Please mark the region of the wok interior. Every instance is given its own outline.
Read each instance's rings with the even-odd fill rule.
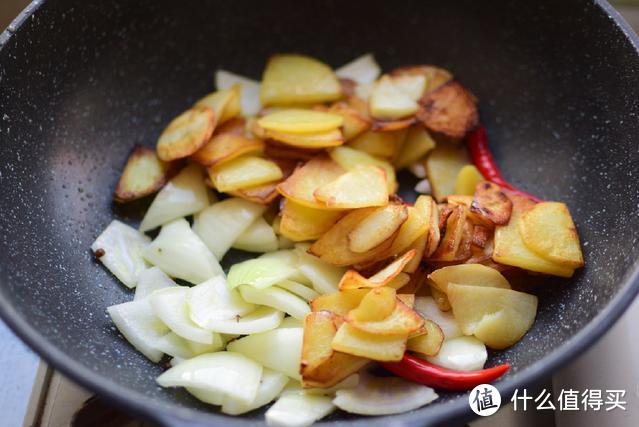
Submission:
[[[479,98],[482,121],[486,124],[495,156],[505,175],[515,184],[546,199],[565,201],[571,209],[582,240],[587,266],[568,281],[540,280],[538,318],[531,331],[512,348],[491,356],[490,364],[507,361],[513,365],[510,377],[534,365],[571,338],[603,309],[619,289],[638,256],[639,218],[639,150],[633,137],[638,134],[639,60],[631,44],[599,6],[578,1],[550,2],[505,2],[488,7],[478,2],[342,2],[334,0],[308,5],[293,1],[245,2],[142,1],[117,3],[60,1],[45,3],[8,41],[0,53],[0,103],[3,107],[0,152],[0,295],[45,339],[102,378],[139,393],[139,401],[165,408],[168,402],[200,411],[213,411],[181,391],[161,389],[153,381],[162,370],[134,350],[119,335],[104,312],[107,306],[132,299],[132,293],[94,261],[88,246],[114,216],[135,223],[147,201],[123,208],[112,205],[110,196],[130,148],[137,143],[153,146],[163,126],[200,96],[213,90],[214,71],[219,67],[258,79],[267,57],[274,52],[301,52],[338,66],[363,53],[373,52],[385,70],[404,64],[432,63],[448,68]],[[445,410],[444,402],[459,396],[445,393],[436,403],[419,411],[423,415]],[[353,418],[338,414],[328,420]],[[238,261],[227,255],[226,264]],[[260,413],[248,416],[261,421]]]

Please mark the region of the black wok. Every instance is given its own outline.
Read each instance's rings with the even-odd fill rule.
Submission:
[[[564,200],[570,206],[585,248],[586,267],[568,281],[549,281],[539,287],[540,307],[535,326],[515,347],[491,356],[490,365],[508,360],[514,368],[496,385],[508,398],[513,389],[541,378],[580,354],[612,325],[638,292],[639,226],[639,38],[605,1],[336,1],[122,1],[116,2],[59,0],[33,4],[0,38],[0,315],[30,346],[66,375],[127,409],[166,425],[245,425],[263,422],[260,412],[241,418],[224,417],[179,390],[161,390],[153,380],[163,369],[147,361],[120,337],[105,314],[105,307],[131,299],[131,294],[94,261],[88,246],[113,217],[136,223],[141,206],[123,209],[112,206],[111,193],[127,153],[135,142],[151,146],[166,122],[213,88],[214,70],[220,67],[258,78],[266,58],[273,52],[300,52],[316,56],[336,66],[371,50],[386,69],[409,63],[433,63],[449,68],[479,97],[482,120],[487,126],[493,151],[507,178],[540,198]],[[429,407],[393,417],[361,418],[337,414],[323,423],[366,425],[428,425],[469,416],[466,395],[447,394]]]

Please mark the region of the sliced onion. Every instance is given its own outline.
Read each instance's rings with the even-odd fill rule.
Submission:
[[[437,355],[432,357],[425,357],[428,361],[439,366],[450,369],[464,371],[482,370],[487,359],[487,352],[485,344],[476,338],[471,336],[464,336],[444,341]]]
[[[434,401],[438,396],[432,388],[414,383],[395,377],[372,377],[361,373],[359,385],[355,388],[337,391],[333,403],[341,409],[347,412],[364,415],[382,415],[393,414],[411,411]]]
[[[281,249],[274,252],[269,252],[262,255],[258,258],[275,258],[280,260],[285,263],[285,264],[295,268],[296,272],[292,274],[289,278],[291,280],[302,283],[308,285],[312,285],[311,281],[301,272],[298,269],[299,261],[299,257],[296,250],[291,249]]]
[[[207,325],[207,329],[220,333],[231,334],[238,334],[242,335],[253,334],[268,331],[277,328],[282,321],[284,314],[282,311],[269,307],[260,307],[252,312],[237,319],[219,319],[211,320]]]
[[[193,358],[195,355],[188,345],[186,340],[172,332],[170,332],[156,340],[155,346],[164,353],[170,356],[185,359]]]
[[[299,390],[293,390],[288,386],[278,400],[273,404],[265,414],[267,424],[272,427],[304,427],[309,426],[318,420],[328,415],[335,410],[335,406],[332,402],[332,398],[319,395],[308,395],[303,393]]]
[[[297,273],[295,266],[290,265],[278,258],[260,257],[261,258],[252,259],[233,265],[230,270],[228,276],[228,284],[232,289],[240,285],[249,285],[258,289],[264,289],[289,278]]]
[[[160,269],[157,267],[152,267],[145,270],[140,274],[136,288],[134,298],[134,300],[144,299],[151,295],[155,291],[169,287],[176,286],[175,282]]]
[[[260,91],[260,84],[259,82],[225,70],[218,70],[215,77],[216,81],[216,86],[218,90],[230,89],[234,84],[239,84],[241,89],[241,99],[240,99],[242,114],[245,116],[255,116],[262,108],[259,95]]]
[[[257,289],[248,285],[241,285],[238,290],[244,300],[251,303],[271,307],[282,311],[298,319],[303,319],[306,314],[310,312],[310,308],[307,302],[292,293],[277,287],[271,287],[264,289]]]
[[[297,282],[290,280],[285,280],[276,284],[276,286],[292,293],[302,298],[307,302],[319,296],[319,293],[309,287]]]
[[[275,371],[264,368],[255,399],[249,404],[242,403],[241,401],[227,397],[223,399],[221,412],[232,415],[239,415],[253,410],[263,406],[269,403],[277,397],[290,379],[285,375]]]
[[[148,299],[144,300],[132,301],[108,307],[107,310],[112,320],[118,329],[127,340],[139,351],[149,359],[154,362],[159,362],[163,355],[163,352],[157,348],[156,343],[162,336],[169,332],[169,329],[155,314]]]
[[[259,217],[241,234],[236,239],[232,246],[234,248],[250,252],[264,253],[278,250],[278,240],[272,228],[263,217]]]
[[[180,336],[189,340],[206,344],[213,344],[214,340],[214,334],[210,331],[204,329],[195,324],[191,319],[189,315],[186,300],[189,288],[177,286],[155,291],[150,298],[151,304],[156,315],[175,333]]]
[[[229,397],[249,404],[255,399],[262,375],[262,366],[250,359],[240,354],[228,352],[219,352],[215,353],[204,354],[180,363],[165,372],[157,378],[157,382],[164,387],[194,387],[198,389],[221,393]]]
[[[346,271],[345,268],[331,265],[306,252],[311,245],[305,244],[297,244],[295,249],[299,258],[298,268],[311,282],[315,290],[321,294],[333,293],[338,291],[338,285],[341,278]]]
[[[178,219],[163,226],[159,234],[146,249],[143,254],[146,260],[157,266],[170,276],[180,278],[195,284],[201,283],[217,275],[224,274],[222,269],[213,255],[207,247],[191,229],[188,222],[184,219]]]
[[[141,274],[146,268],[146,263],[142,255],[145,248],[150,242],[149,238],[133,228],[117,220],[113,220],[94,242],[91,247],[94,253],[104,252],[98,258],[110,272],[114,275],[125,285],[130,288],[135,287]]]
[[[414,305],[414,309],[418,312],[425,318],[434,321],[442,330],[446,339],[450,339],[464,336],[457,322],[453,316],[452,311],[446,312],[440,310],[432,296],[426,296],[424,297],[416,297]]]
[[[209,204],[208,193],[202,175],[200,168],[196,165],[191,165],[186,167],[160,190],[146,212],[144,217],[140,225],[140,231],[147,231],[172,221],[195,213],[205,208]]]
[[[190,289],[187,296],[187,303],[189,307],[191,320],[200,327],[207,329],[214,330],[211,326],[212,322],[219,320],[225,320],[232,319],[235,321],[236,317],[245,315],[254,310],[255,306],[243,300],[236,289],[229,289],[226,280],[223,276],[216,276]]]

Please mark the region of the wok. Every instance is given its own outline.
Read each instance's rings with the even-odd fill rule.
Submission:
[[[241,418],[223,416],[179,390],[159,388],[154,379],[163,369],[147,361],[120,337],[105,313],[105,307],[131,299],[131,294],[95,261],[89,250],[90,243],[114,217],[135,224],[145,203],[123,208],[112,205],[111,194],[129,150],[136,142],[152,146],[165,123],[213,88],[214,71],[221,67],[258,79],[267,56],[275,52],[302,52],[337,66],[365,52],[374,52],[385,69],[412,63],[433,63],[450,69],[480,100],[481,119],[487,126],[494,155],[511,182],[545,199],[565,201],[571,209],[583,243],[586,265],[569,281],[541,281],[536,293],[540,298],[538,318],[530,332],[516,346],[490,356],[489,365],[509,361],[514,368],[496,384],[507,400],[514,389],[549,375],[562,364],[578,356],[614,323],[638,291],[639,225],[639,61],[637,36],[605,1],[374,1],[167,1],[116,2],[59,0],[33,3],[0,38],[0,315],[28,345],[64,374],[128,410],[165,425],[211,425],[242,426],[264,422],[260,411]],[[465,394],[442,393],[442,398],[426,408],[391,417],[365,418],[336,414],[321,424],[372,426],[393,425],[427,425],[468,418],[469,410]]]

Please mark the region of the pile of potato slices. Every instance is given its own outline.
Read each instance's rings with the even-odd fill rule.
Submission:
[[[135,289],[134,299],[107,309],[117,328],[141,353],[156,363],[168,355],[171,367],[157,379],[163,387],[183,387],[201,401],[220,406],[223,413],[239,415],[276,401],[265,413],[269,425],[306,426],[338,409],[365,415],[382,415],[415,409],[438,398],[434,390],[396,378],[373,376],[368,369],[374,362],[400,361],[407,351],[445,368],[463,371],[483,369],[488,348],[503,349],[516,344],[534,324],[538,299],[526,291],[532,282],[540,283],[542,274],[569,277],[584,263],[575,226],[565,203],[536,202],[487,182],[469,161],[462,140],[478,123],[477,99],[446,70],[428,65],[400,67],[385,74],[369,53],[335,70],[318,60],[303,55],[279,54],[268,59],[261,83],[220,69],[216,74],[217,91],[205,96],[170,122],[159,137],[155,150],[140,146],[133,148],[113,195],[116,202],[126,203],[155,194],[137,230],[115,219],[91,246],[96,256],[126,287]],[[406,201],[397,196],[397,171],[407,169],[418,178],[416,200]],[[221,265],[230,249],[263,254],[234,265],[225,272]]]

